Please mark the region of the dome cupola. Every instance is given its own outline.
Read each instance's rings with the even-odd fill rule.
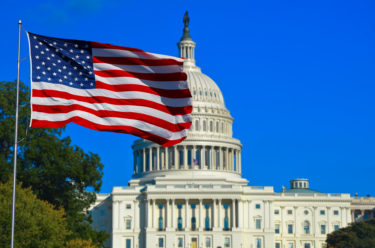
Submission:
[[[186,178],[196,177],[199,175],[211,177],[224,178],[229,180],[228,177],[238,181],[245,182],[241,177],[241,150],[242,146],[239,140],[232,137],[232,129],[233,119],[230,114],[225,105],[223,95],[217,84],[209,77],[201,72],[201,69],[196,65],[195,56],[195,51],[196,43],[191,39],[189,25],[190,19],[186,11],[183,20],[184,25],[183,34],[178,44],[180,58],[181,57],[185,58],[183,69],[187,76],[188,85],[192,95],[192,103],[193,107],[192,116],[192,124],[186,139],[180,143],[168,148],[162,147],[150,141],[142,139],[136,140],[133,145],[134,157],[134,169],[133,180],[129,183],[146,183],[161,177],[171,177],[180,175]]]

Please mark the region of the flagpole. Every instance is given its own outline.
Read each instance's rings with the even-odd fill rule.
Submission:
[[[18,120],[19,98],[19,92],[20,70],[20,52],[21,28],[22,22],[20,19],[18,23],[19,25],[18,50],[17,69],[17,83],[16,104],[15,126],[14,148],[14,162],[13,183],[13,188],[12,209],[12,217],[11,238],[11,248],[14,248],[14,239],[15,219],[15,215],[16,193],[16,182],[17,162],[17,158],[18,136]]]

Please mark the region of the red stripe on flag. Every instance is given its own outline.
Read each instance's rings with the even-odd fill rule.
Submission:
[[[186,137],[176,140],[169,140],[145,131],[139,129],[131,126],[123,126],[103,125],[97,124],[82,118],[78,116],[69,119],[65,121],[56,121],[50,122],[52,121],[39,120],[33,119],[31,122],[31,127],[54,128],[61,128],[67,124],[72,122],[77,124],[94,130],[101,131],[105,131],[121,133],[126,133],[138,136],[142,138],[150,140],[156,143],[160,144],[165,147],[171,146],[179,143],[185,139]]]
[[[124,112],[105,110],[96,110],[82,106],[78,104],[67,105],[52,105],[54,106],[32,104],[33,111],[37,112],[41,112],[51,114],[68,113],[77,110],[87,112],[96,116],[100,118],[113,117],[127,119],[137,120],[149,123],[153,125],[158,126],[172,132],[178,132],[191,127],[191,123],[180,123],[174,124],[158,118],[148,115],[140,113],[132,112]]]
[[[99,96],[95,96],[87,97],[70,94],[70,93],[53,90],[40,90],[32,89],[32,97],[55,97],[70,100],[70,99],[94,104],[109,103],[107,104],[119,105],[140,106],[152,108],[169,114],[178,115],[184,115],[192,113],[192,106],[176,107],[168,106],[151,101],[143,99],[119,99],[107,97]]]
[[[186,73],[182,72],[170,73],[144,73],[130,72],[123,70],[106,70],[102,71],[94,70],[95,74],[102,77],[127,77],[138,78],[142,80],[159,81],[185,81],[187,78]]]
[[[127,47],[119,46],[115,45],[107,44],[96,42],[91,41],[91,47],[94,48],[102,48],[111,49],[124,50],[129,51],[142,53],[147,54],[149,54],[140,49]]]
[[[148,86],[133,84],[129,84],[113,85],[104,83],[100,81],[96,81],[96,89],[104,89],[116,92],[120,92],[133,91],[143,92],[170,98],[186,98],[191,97],[191,93],[188,89],[174,90],[161,89],[157,88],[153,88]]]
[[[128,65],[134,65],[155,66],[177,65],[182,66],[183,62],[171,59],[165,59],[159,58],[161,59],[154,58],[146,59],[127,57],[111,57],[93,56],[92,59],[93,59],[93,63],[105,63],[109,64]]]

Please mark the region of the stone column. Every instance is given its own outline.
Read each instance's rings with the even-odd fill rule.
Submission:
[[[284,206],[280,206],[280,217],[281,221],[280,226],[280,234],[284,234]]]
[[[165,210],[165,217],[166,229],[169,229],[170,225],[170,221],[169,206],[169,199],[166,199]]]
[[[251,200],[249,200],[248,203],[248,221],[247,219],[248,223],[248,228],[250,229],[252,226],[253,220],[252,222],[251,211]]]
[[[171,215],[172,228],[175,229],[176,229],[177,225],[176,225],[175,210],[175,199],[172,199]]]
[[[274,211],[273,206],[273,202],[271,201],[269,201],[269,227],[272,232],[273,230],[271,229],[274,229],[273,221]]]
[[[151,146],[149,149],[149,171],[151,171],[153,170],[152,166],[153,168],[153,158],[152,153],[153,149]]]
[[[170,166],[170,162],[169,153],[170,155],[169,151],[169,147],[165,147],[164,150],[165,148],[165,169],[168,169],[166,170],[170,169],[169,164]]]
[[[138,201],[134,200],[136,201],[133,201],[134,205],[134,229],[137,231],[139,229],[139,225],[140,221],[138,216],[139,206]]]
[[[330,233],[332,229],[331,228],[331,219],[330,221],[331,217],[331,207],[327,207],[327,233]]]
[[[298,236],[297,235],[297,208],[298,207],[294,206],[294,237]]]
[[[314,236],[321,234],[319,233],[318,222],[318,213],[317,206],[313,206],[313,210],[312,214],[313,218],[313,232],[312,234],[316,235]]]
[[[239,150],[239,154],[238,158],[239,164],[239,172],[240,174],[242,170],[242,166],[241,162],[242,164],[241,155],[241,150]]]
[[[237,226],[237,222],[236,215],[237,217],[236,211],[237,213],[236,206],[236,200],[234,199],[232,199],[232,226],[233,224],[232,228],[236,228]]]
[[[203,218],[202,199],[199,199],[199,230],[202,231],[203,229]]]
[[[219,149],[219,162],[220,160],[219,164],[220,170],[223,170],[223,160],[224,162],[223,156],[224,152],[223,154],[223,150],[220,146]]]
[[[113,203],[112,218],[112,225],[114,230],[117,230],[118,229],[118,225],[119,225],[118,221],[120,217],[121,216],[118,216],[119,207],[119,203],[118,201],[114,201]]]
[[[239,228],[243,228],[243,220],[244,218],[243,211],[244,213],[243,208],[243,202],[240,198],[238,201],[238,224]]]
[[[264,230],[267,231],[269,230],[269,222],[268,218],[270,218],[267,213],[269,212],[269,203],[266,199],[264,202],[263,200],[264,206],[264,218],[263,216],[264,222]]]
[[[174,154],[174,169],[178,169],[179,165],[178,167],[178,158],[179,154],[178,150],[176,146],[173,146],[174,152],[173,150]]]
[[[346,216],[347,222],[346,220],[347,225],[352,222],[351,217],[351,209],[349,208],[347,208],[346,215],[347,213],[347,218]]]
[[[226,164],[226,170],[229,170],[229,166],[230,168],[229,163],[229,148],[224,149],[226,150],[226,155],[225,159],[226,161],[225,166]]]
[[[155,217],[156,213],[156,199],[153,199],[152,202],[153,206],[152,204],[152,227],[155,228],[156,228],[155,224],[156,216]]]
[[[188,150],[187,146],[183,146],[183,150],[184,158],[183,160],[184,164],[184,169],[188,169],[188,163],[187,159],[188,161],[188,155],[187,157]]]
[[[156,170],[161,170],[160,161],[160,146],[157,146],[156,155]]]
[[[205,168],[206,162],[206,147],[204,146],[202,146],[201,153],[200,151],[201,157],[200,169],[201,169]]]
[[[211,212],[211,226],[212,230],[213,228],[218,226],[218,218],[216,212],[219,212],[216,209],[216,199],[213,199],[212,203]]]
[[[149,200],[147,199],[144,200],[145,218],[145,227],[148,229],[150,227],[149,214]]]
[[[189,216],[188,212],[189,210],[188,203],[188,199],[185,199],[185,231],[187,231],[189,227]]]
[[[223,227],[221,214],[222,208],[221,210],[222,206],[222,199],[219,199],[218,202],[218,209],[217,211],[218,221],[214,223],[216,223],[216,227],[219,227],[221,230]]]
[[[143,174],[146,170],[146,149],[144,149],[146,148],[142,149],[143,159]]]

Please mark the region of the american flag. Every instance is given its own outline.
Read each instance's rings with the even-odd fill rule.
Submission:
[[[31,103],[32,107],[31,122],[31,127],[60,128],[68,123],[73,122],[85,127],[101,131],[109,131],[133,134],[165,146],[176,144],[186,138],[187,132],[191,125],[192,100],[188,86],[186,74],[182,71],[183,59],[169,56],[150,53],[138,49],[87,41],[54,38],[28,33],[30,50],[32,91]]]

